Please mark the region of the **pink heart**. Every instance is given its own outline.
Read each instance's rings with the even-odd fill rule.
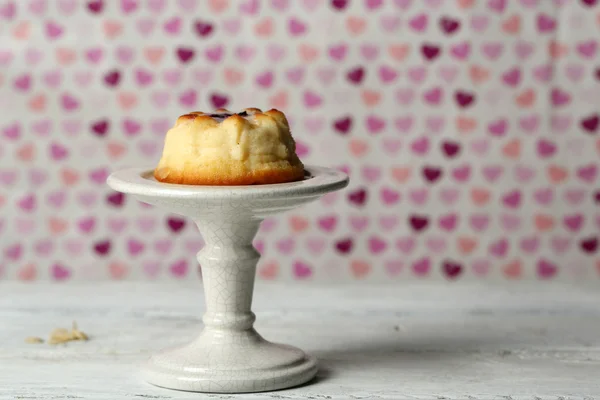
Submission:
[[[4,256],[13,261],[17,261],[21,258],[22,254],[22,246],[19,242],[19,244],[15,244],[5,248],[4,251]]]
[[[458,44],[452,46],[450,50],[452,55],[457,58],[457,59],[462,60],[466,59],[469,55],[471,50],[471,46],[469,42],[465,41]]]
[[[289,4],[289,0],[272,0],[271,2],[271,6],[275,9],[279,11],[284,11],[288,8]]]
[[[138,122],[132,119],[126,118],[128,119],[123,120],[122,124],[125,135],[132,137],[132,136],[136,135],[140,132],[141,128],[141,124]]]
[[[77,198],[79,203],[85,208],[90,208],[94,206],[97,201],[97,193],[94,191],[88,191],[86,192],[82,192],[78,194]]]
[[[80,133],[82,125],[80,120],[64,120],[62,123],[62,129],[66,132],[68,136],[74,136]]]
[[[238,18],[234,18],[232,19],[228,19],[223,21],[223,26],[225,31],[230,34],[235,35],[240,31],[241,25],[241,20]]]
[[[51,206],[55,208],[61,208],[64,206],[67,199],[67,192],[63,191],[52,191],[47,194],[46,199],[47,203]]]
[[[534,197],[537,202],[542,205],[546,205],[550,204],[553,200],[554,196],[554,191],[550,188],[543,188],[536,190],[534,193]]]
[[[128,251],[131,256],[136,256],[140,254],[144,251],[145,247],[144,243],[139,241],[135,239],[129,239],[127,242],[127,247]]]
[[[382,229],[386,231],[389,231],[395,229],[398,224],[398,217],[395,215],[386,215],[384,216],[380,216],[379,219],[379,223]]]
[[[396,92],[396,100],[402,105],[408,105],[412,103],[414,99],[414,90],[411,88],[401,88],[403,89],[398,89]]]
[[[167,254],[171,251],[172,247],[172,241],[168,239],[162,239],[154,242],[154,250],[158,253],[162,255],[166,255]]]
[[[136,0],[121,0],[121,7],[122,11],[126,14],[128,14],[136,10],[138,5]]]
[[[90,62],[94,64],[96,64],[100,62],[103,57],[103,50],[100,48],[92,48],[87,50],[86,49],[85,55],[86,59]]]
[[[28,235],[35,231],[36,227],[36,225],[35,220],[29,219],[22,219],[20,218],[15,220],[15,222],[17,233],[24,235]]]
[[[411,267],[416,276],[423,276],[427,275],[430,271],[431,267],[431,263],[429,259],[427,258],[423,258],[417,260],[412,263]]]
[[[75,10],[77,6],[76,0],[58,0],[58,5],[63,14],[68,15],[72,14]]]
[[[114,217],[109,217],[107,220],[107,224],[108,228],[112,233],[117,234],[123,232],[123,230],[127,227],[128,223],[127,219]]]
[[[250,62],[254,56],[256,52],[256,48],[248,45],[240,45],[235,49],[235,53],[237,57],[241,61],[245,63]]]
[[[93,217],[86,217],[82,219],[80,219],[77,223],[77,224],[82,233],[88,234],[92,232],[94,230],[96,223],[96,219]]]
[[[50,154],[52,159],[58,161],[62,160],[68,157],[69,153],[68,149],[64,146],[58,143],[51,143],[50,146]]]
[[[150,10],[156,13],[160,12],[164,9],[166,2],[166,0],[147,0],[147,5]]]
[[[564,194],[564,196],[566,200],[570,205],[575,206],[576,206],[582,203],[585,199],[586,194],[584,190],[578,189],[567,189]]]
[[[149,18],[141,18],[143,19],[139,19],[136,23],[137,30],[145,37],[149,35],[153,30],[155,26],[155,22],[153,19]]]
[[[54,279],[59,280],[65,280],[71,277],[71,270],[68,268],[60,264],[54,264],[51,269],[51,273]]]
[[[488,215],[480,214],[474,214],[470,216],[469,221],[470,225],[475,231],[480,232],[486,230],[489,224],[489,217]]]
[[[247,0],[241,4],[239,8],[242,13],[250,15],[253,15],[257,13],[260,5],[258,0]]]
[[[429,193],[427,188],[422,188],[420,189],[412,189],[409,193],[409,198],[411,202],[418,206],[424,205],[428,200],[429,194]]]
[[[173,17],[165,22],[163,25],[163,29],[164,29],[166,33],[173,35],[178,35],[180,31],[181,27],[182,21],[180,17]]]
[[[52,240],[44,239],[43,240],[37,241],[34,246],[34,248],[36,255],[41,256],[48,256],[52,254],[54,247]]]
[[[45,27],[46,36],[50,39],[56,39],[60,37],[63,33],[64,32],[64,28],[60,25],[59,24],[52,21],[47,21]]]
[[[558,254],[561,254],[567,251],[570,246],[571,241],[568,237],[564,237],[556,236],[551,239],[551,247],[554,252]]]
[[[540,239],[536,236],[532,236],[534,237],[525,237],[521,239],[520,244],[520,248],[525,252],[530,253],[534,253],[536,252],[538,248],[540,243]]]
[[[500,221],[503,228],[507,231],[511,232],[516,230],[519,229],[521,223],[521,219],[516,215],[510,214],[505,214],[507,213],[500,215]]]
[[[522,60],[526,59],[533,54],[535,47],[532,43],[527,42],[520,40],[522,41],[518,41],[515,45],[515,52],[518,58]]]
[[[44,170],[38,169],[31,169],[29,172],[30,182],[31,182],[33,186],[38,187],[45,183],[48,177],[48,173]]]
[[[440,192],[440,198],[443,203],[447,205],[453,205],[459,198],[459,190],[455,188],[443,188]]]
[[[222,45],[216,45],[205,50],[205,54],[208,60],[215,63],[220,62],[224,54],[224,49]]]
[[[445,80],[448,83],[452,83],[455,79],[457,76],[459,71],[457,70],[459,69],[454,66],[443,66],[438,70],[441,78]]]
[[[65,248],[65,249],[70,256],[77,256],[83,252],[83,242],[76,239],[66,239],[64,243],[63,244]]]
[[[67,111],[71,111],[75,110],[80,107],[79,106],[79,102],[76,98],[71,95],[67,93],[65,93],[61,95],[61,103],[63,108]]]
[[[428,18],[427,14],[424,13],[416,15],[409,20],[409,26],[415,31],[420,33],[421,32],[425,31],[428,25]]]
[[[153,133],[158,136],[164,136],[164,135],[168,130],[171,126],[171,122],[166,118],[162,118],[164,119],[158,119],[150,121],[150,126]]]
[[[376,236],[371,236],[368,241],[369,249],[372,254],[379,254],[385,251],[387,247],[387,242],[381,238]]]
[[[509,249],[509,242],[506,238],[502,238],[490,244],[488,250],[490,254],[495,256],[496,257],[500,258],[504,258],[506,255]]]
[[[495,60],[500,57],[503,51],[504,47],[503,43],[497,42],[487,42],[483,44],[482,45],[481,50],[483,54],[487,56],[490,60]]]
[[[442,237],[436,237],[434,238],[427,238],[426,243],[427,249],[431,252],[435,254],[439,254],[445,251],[446,247],[446,240]]]
[[[153,92],[150,97],[151,97],[152,101],[157,108],[161,109],[167,106],[170,100],[169,92],[165,91],[156,91],[158,92]],[[160,134],[165,133],[162,130]]]
[[[26,50],[25,54],[25,58],[28,64],[32,65],[36,65],[37,64],[43,59],[44,55],[44,54],[37,49],[33,48],[31,48]],[[0,65],[2,64],[1,59],[1,52],[0,55]]]
[[[411,254],[414,249],[416,244],[414,238],[410,237],[402,237],[398,239],[397,239],[395,245],[396,243],[396,248],[406,255]]]
[[[536,131],[539,124],[539,116],[537,115],[531,115],[529,116],[525,116],[520,118],[519,120],[519,124],[521,128],[525,131],[529,133],[532,133]]]
[[[350,218],[350,224],[353,229],[358,232],[361,232],[368,227],[369,221],[367,217],[365,216],[360,216],[352,215],[348,218]]]
[[[336,69],[324,67],[317,70],[317,76],[321,82],[325,85],[327,85],[332,81],[335,76]]]
[[[472,264],[473,272],[477,275],[481,276],[485,276],[489,271],[491,268],[490,262],[486,259],[477,259],[472,262]]]
[[[390,276],[395,276],[399,274],[400,274],[404,267],[404,263],[402,261],[396,260],[389,260],[384,262],[385,268],[386,270]]]
[[[37,121],[36,121],[32,123],[32,127],[31,128],[33,132],[40,136],[48,136],[52,128],[52,121],[48,119]]]
[[[532,168],[522,165],[519,165],[515,166],[515,174],[517,181],[525,183],[528,182],[535,177],[535,170]]]
[[[476,32],[481,33],[485,31],[486,30],[489,23],[489,19],[487,15],[473,15],[471,18],[471,26]]]
[[[336,61],[341,61],[345,58],[348,48],[348,46],[344,44],[340,44],[342,45],[334,45],[329,47],[328,53],[330,57]]]
[[[384,31],[389,33],[393,32],[399,28],[401,21],[399,17],[397,16],[389,16],[385,15],[381,17],[380,22],[381,26],[383,27]]]
[[[378,55],[379,49],[377,46],[370,44],[365,44],[360,47],[360,52],[363,57],[368,61],[371,61],[375,59]]]
[[[93,77],[91,71],[78,71],[74,73],[74,78],[76,83],[81,87],[85,87],[91,83]]]
[[[443,89],[440,87],[435,87],[428,90],[426,90],[423,94],[424,101],[432,105],[439,105],[443,100]]]
[[[3,128],[2,133],[5,138],[12,140],[16,140],[20,138],[21,136],[21,128],[20,124],[16,123],[11,124],[7,126],[8,127]]]
[[[196,0],[178,0],[179,6],[184,10],[182,11],[190,12],[194,11],[197,6],[197,4]]]
[[[142,268],[144,272],[148,277],[152,278],[156,278],[160,272],[160,263],[156,261],[146,261],[142,264]]]
[[[134,49],[130,47],[126,46],[120,46],[115,49],[116,58],[123,64],[128,64],[133,61],[134,55]]]
[[[9,64],[12,61],[13,55],[14,54],[7,50],[0,50],[0,64],[1,66],[5,66]]]

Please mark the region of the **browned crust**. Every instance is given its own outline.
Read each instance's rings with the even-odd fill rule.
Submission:
[[[274,119],[277,123],[288,127],[289,125],[284,113],[276,109],[271,109],[264,112],[260,109],[256,108],[246,108],[242,111],[248,112],[255,120],[260,121],[261,119],[270,118]],[[199,111],[194,111],[181,115],[177,120],[176,125],[192,121],[208,123],[214,122],[216,125],[220,122],[210,117],[210,113]],[[240,122],[247,121],[235,113],[234,113],[229,117],[225,118],[220,123],[222,123],[233,118],[234,119]],[[213,111],[216,113],[232,113],[228,109],[220,108]]]
[[[211,173],[213,171],[198,171],[191,170],[187,171],[168,169],[165,167],[155,169],[154,176],[156,180],[165,183],[193,185],[227,186],[238,185],[273,184],[297,181],[303,179],[304,175],[304,169],[302,165],[299,166],[290,166],[289,168],[265,169],[233,174]]]

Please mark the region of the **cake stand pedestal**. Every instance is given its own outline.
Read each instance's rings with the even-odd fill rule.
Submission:
[[[272,343],[262,338],[253,327],[255,316],[251,309],[256,267],[260,255],[251,244],[262,220],[267,216],[283,212],[313,201],[326,193],[344,188],[348,183],[347,175],[332,169],[317,167],[306,167],[306,177],[302,181],[280,184],[248,186],[192,186],[160,183],[153,178],[151,170],[129,169],[113,173],[107,180],[108,185],[115,190],[135,196],[139,200],[193,219],[204,237],[205,247],[196,255],[202,270],[207,311],[203,317],[204,328],[199,337],[190,343],[155,354],[148,361],[142,374],[149,383],[166,388],[197,392],[234,393],[269,391],[300,385],[312,379],[317,371],[317,360],[292,346]]]

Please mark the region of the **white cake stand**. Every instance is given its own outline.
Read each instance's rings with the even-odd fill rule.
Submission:
[[[312,379],[317,371],[317,360],[296,347],[272,343],[262,338],[254,329],[255,314],[251,310],[256,265],[260,255],[251,244],[262,220],[267,216],[283,212],[313,201],[326,193],[344,188],[348,183],[348,176],[333,169],[307,166],[305,180],[281,184],[246,186],[194,186],[159,183],[154,179],[151,170],[129,169],[113,173],[106,182],[115,190],[133,195],[139,200],[191,218],[197,223],[206,245],[196,256],[202,268],[207,311],[203,318],[204,328],[199,337],[190,343],[152,355],[144,369],[145,379],[152,384],[162,387],[187,391],[225,393],[234,393],[268,391],[299,385]]]

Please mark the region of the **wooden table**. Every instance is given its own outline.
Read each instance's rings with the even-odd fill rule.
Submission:
[[[270,393],[239,395],[219,395],[178,392],[152,387],[136,376],[138,366],[151,353],[168,346],[192,340],[201,327],[203,304],[201,286],[199,282],[28,284],[4,282],[0,284],[0,399],[199,399],[203,398],[286,399],[600,399],[600,285],[579,286],[553,283],[520,283],[510,284],[397,282],[392,285],[336,285],[257,283],[253,308],[257,315],[257,328],[266,338],[296,345],[317,356],[321,362],[321,369],[316,381],[302,387]],[[46,336],[55,327],[69,327],[74,319],[92,340],[55,346],[23,343],[26,336]]]

